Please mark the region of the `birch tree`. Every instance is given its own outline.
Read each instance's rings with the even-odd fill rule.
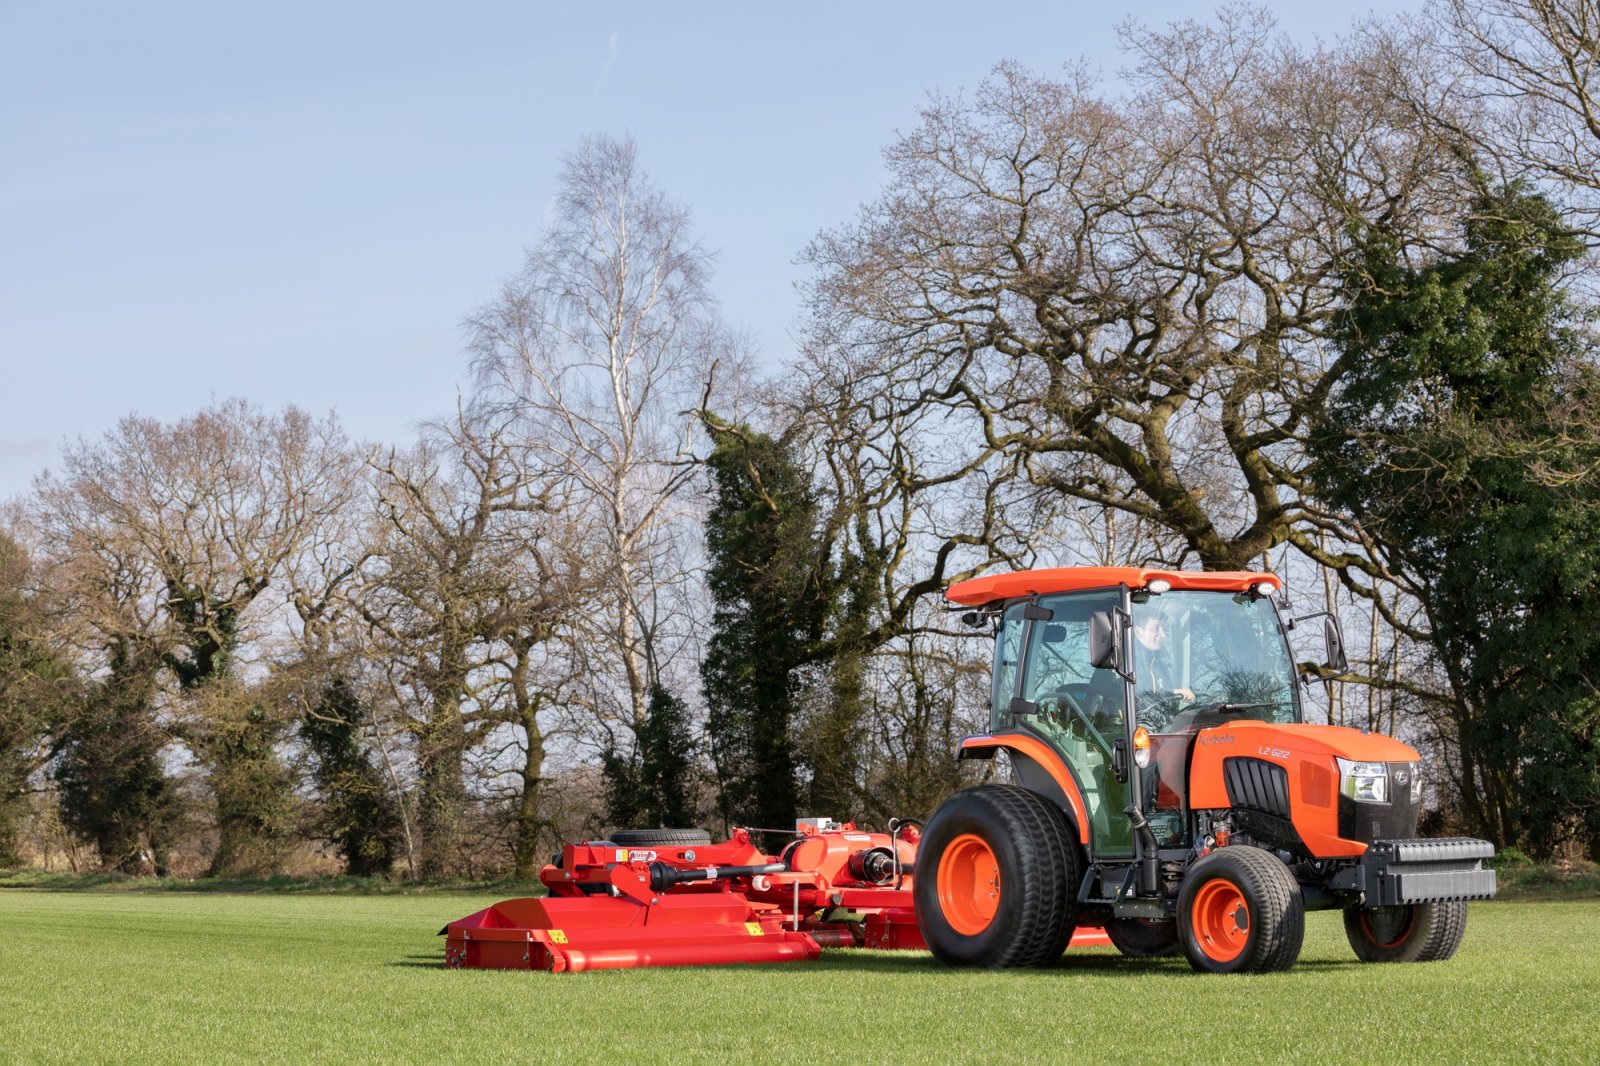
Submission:
[[[712,258],[692,236],[688,211],[661,194],[640,167],[632,141],[588,140],[565,162],[551,224],[497,299],[470,319],[471,345],[487,403],[514,415],[526,464],[566,478],[568,506],[590,533],[589,555],[602,580],[595,608],[588,615],[603,672],[593,696],[593,713],[635,737],[648,725],[650,692],[679,653],[684,634],[682,585],[689,562],[691,521],[701,504],[693,496],[693,411],[717,357],[731,348],[706,285]]]

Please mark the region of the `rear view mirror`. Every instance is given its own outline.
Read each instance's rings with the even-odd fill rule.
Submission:
[[[1094,612],[1089,618],[1089,633],[1088,648],[1091,665],[1097,669],[1114,669],[1116,664],[1116,650],[1110,612]]]
[[[1326,658],[1326,666],[1334,675],[1348,672],[1348,661],[1341,629],[1336,617],[1330,615],[1324,619],[1324,631]]]
[[[1131,621],[1126,611],[1120,608],[1092,613],[1089,618],[1088,652],[1091,665],[1097,669],[1111,669],[1124,679],[1131,680],[1126,665],[1126,637]]]
[[[1042,639],[1043,643],[1050,644],[1064,643],[1067,637],[1067,631],[1066,626],[1058,624],[1046,624],[1043,630]]]

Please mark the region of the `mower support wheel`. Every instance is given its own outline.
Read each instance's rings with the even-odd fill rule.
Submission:
[[[1442,961],[1453,956],[1463,940],[1466,924],[1466,904],[1461,901],[1439,901],[1405,906],[1369,908],[1349,908],[1344,911],[1344,925],[1348,941],[1358,958],[1365,962],[1419,962]]]
[[[1132,958],[1152,958],[1178,955],[1181,950],[1176,922],[1171,920],[1135,918],[1109,918],[1105,925],[1106,934],[1112,943],[1122,955]]]
[[[1279,971],[1289,969],[1299,957],[1304,935],[1304,902],[1298,885],[1288,869],[1276,856],[1251,845],[1235,845],[1213,851],[1191,866],[1180,891],[1177,925],[1184,951],[1195,970],[1218,973]]]
[[[1012,785],[982,785],[949,796],[929,820],[919,845],[914,895],[918,926],[932,954],[946,965],[1001,968],[1049,965],[1059,958],[1076,923],[1076,891],[1081,869],[1076,844],[1068,835],[1065,816],[1053,803],[1026,789]]]
[[[706,830],[690,828],[659,828],[655,829],[619,829],[610,834],[609,840],[620,847],[677,846],[698,846],[712,844],[711,836]]]

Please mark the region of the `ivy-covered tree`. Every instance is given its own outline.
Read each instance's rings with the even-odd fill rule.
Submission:
[[[620,828],[639,827],[673,828],[690,826],[695,819],[693,742],[687,712],[680,699],[659,682],[650,687],[646,723],[635,735],[636,749],[630,754],[613,748],[602,754],[609,825]]]
[[[42,629],[35,599],[28,589],[30,566],[26,553],[16,541],[0,531],[0,868],[19,864],[19,833],[28,809],[27,800],[33,776],[51,756],[50,733],[61,726],[73,694],[74,679],[69,667],[41,640]]]
[[[313,760],[311,775],[320,802],[319,819],[321,833],[336,846],[351,876],[380,876],[389,873],[399,856],[402,825],[396,801],[361,738],[366,712],[355,690],[345,678],[335,675],[326,680],[318,705],[303,715],[298,732]]]
[[[1563,276],[1583,253],[1550,202],[1520,187],[1485,192],[1473,206],[1458,251],[1415,266],[1395,241],[1381,232],[1367,234],[1360,268],[1347,281],[1348,302],[1334,338],[1351,366],[1313,444],[1314,478],[1324,496],[1361,519],[1425,609],[1430,637],[1453,691],[1451,731],[1462,811],[1469,826],[1502,844],[1523,843],[1544,854],[1575,836],[1600,855],[1600,632],[1592,623],[1600,604],[1600,440],[1591,425],[1600,384],[1579,311],[1562,292]]]
[[[152,709],[159,687],[160,660],[147,641],[131,637],[113,640],[108,648],[109,669],[88,688],[82,705],[58,738],[59,756],[53,768],[63,825],[94,845],[103,867],[131,874],[166,873],[170,835],[176,803],[176,786],[164,770],[161,755],[170,738],[157,724]]]
[[[714,447],[707,461],[715,499],[704,523],[708,553],[707,581],[716,606],[702,670],[712,757],[718,775],[721,814],[729,823],[780,829],[793,825],[801,795],[796,727],[804,666],[811,662],[836,598],[826,555],[818,540],[818,505],[808,478],[787,442],[706,416]]]

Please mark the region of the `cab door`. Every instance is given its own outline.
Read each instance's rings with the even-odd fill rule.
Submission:
[[[1058,753],[1077,782],[1087,810],[1091,845],[1095,857],[1119,857],[1133,855],[1130,827],[1124,811],[1127,801],[1127,785],[1117,780],[1113,765],[1115,744],[1126,737],[1126,685],[1112,669],[1096,670],[1089,661],[1089,616],[1123,606],[1122,589],[1114,588],[1041,596],[1030,612],[1023,603],[1008,611],[997,638],[995,710],[999,711],[1003,676],[1014,685],[1012,697],[1004,704],[1012,725],[1038,735]],[[1021,627],[1025,614],[1035,615]]]

